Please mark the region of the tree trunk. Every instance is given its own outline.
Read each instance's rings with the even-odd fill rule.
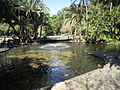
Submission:
[[[112,9],[113,3],[111,1],[110,6],[110,11],[112,11]]]
[[[40,25],[40,39],[42,35],[42,25]]]

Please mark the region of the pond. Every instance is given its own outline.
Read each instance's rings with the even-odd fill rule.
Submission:
[[[119,45],[96,45],[90,44],[72,43],[47,43],[49,44],[41,45],[28,46],[24,47],[14,48],[7,52],[3,53],[0,54],[0,59],[1,57],[0,64],[0,74],[0,90],[36,90],[40,88],[45,86],[49,86],[54,84],[58,82],[60,82],[85,73],[96,69],[98,68],[98,65],[102,60],[98,58],[91,56],[86,53],[89,51],[94,51],[92,50],[99,51],[110,51],[119,52],[120,48],[119,49]]]

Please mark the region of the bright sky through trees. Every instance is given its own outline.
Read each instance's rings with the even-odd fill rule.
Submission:
[[[58,10],[60,10],[64,8],[65,7],[67,7],[71,5],[71,1],[69,0],[43,0],[44,3],[50,10],[51,15],[57,14]]]
[[[58,11],[66,7],[69,7],[71,4],[72,3],[71,0],[43,0],[44,4],[50,9],[50,14],[52,15],[57,14]],[[89,2],[91,0],[84,0],[84,2]],[[78,1],[78,2],[75,3],[79,3],[79,1],[79,0]]]

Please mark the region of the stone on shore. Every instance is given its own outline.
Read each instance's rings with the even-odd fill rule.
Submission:
[[[4,52],[9,50],[9,48],[0,48],[0,53]]]
[[[100,68],[98,69],[84,74],[76,77],[69,80],[67,80],[63,82],[58,83],[53,86],[51,90],[120,90],[120,65],[118,56],[120,56],[118,53],[104,52],[91,52],[92,55],[97,56],[100,58],[108,60],[107,59],[109,60],[109,64],[108,62],[101,70]]]

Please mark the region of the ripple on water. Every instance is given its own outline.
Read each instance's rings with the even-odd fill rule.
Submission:
[[[47,44],[39,47],[40,49],[49,50],[62,50],[70,47],[66,44],[62,43],[56,43],[54,44]]]

